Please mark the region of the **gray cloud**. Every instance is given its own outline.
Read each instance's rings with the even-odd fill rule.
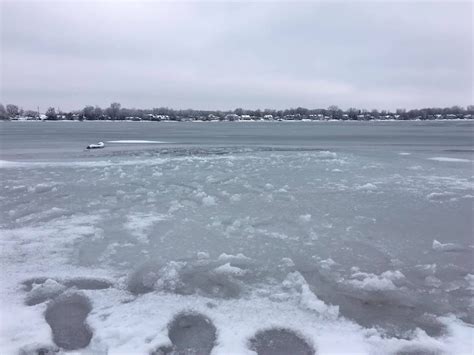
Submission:
[[[336,2],[209,2],[15,1],[2,1],[1,42],[2,50],[0,102],[17,103],[25,108],[50,105],[67,109],[76,109],[88,104],[107,106],[114,100],[131,107],[157,107],[225,109],[239,107],[255,108],[324,107],[334,104],[344,107],[383,108],[465,105],[472,103],[472,2],[364,2],[358,1]]]

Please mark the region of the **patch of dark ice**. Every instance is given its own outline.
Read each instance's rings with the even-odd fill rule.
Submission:
[[[243,287],[239,278],[247,275],[246,271],[241,263],[231,263],[226,260],[213,261],[211,260],[201,259],[196,262],[172,261],[166,264],[162,265],[152,262],[145,263],[138,268],[129,276],[127,288],[132,293],[137,295],[155,291],[161,291],[170,292],[182,295],[200,294],[207,297],[228,298],[236,298],[241,295]]]
[[[428,302],[423,298],[423,294],[409,289],[405,286],[401,287],[375,288],[361,288],[359,284],[346,283],[343,278],[336,276],[333,271],[320,268],[301,272],[313,293],[326,304],[338,306],[340,315],[354,321],[362,326],[380,328],[387,334],[399,337],[410,337],[411,332],[417,327],[422,329],[432,336],[439,336],[446,331],[445,327],[433,316],[447,311],[442,304],[435,303],[434,301]],[[389,275],[392,282],[397,281],[398,274]]]
[[[274,328],[258,332],[249,342],[250,349],[255,351],[259,355],[311,355],[315,354],[315,349],[305,341],[302,337],[291,330],[282,328]]]

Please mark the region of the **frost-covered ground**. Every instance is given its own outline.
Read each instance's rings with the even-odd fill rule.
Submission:
[[[472,124],[459,127],[449,123],[433,127],[410,123],[382,126],[380,138],[369,127],[331,126],[325,139],[323,125],[279,125],[253,123],[237,129],[230,124],[185,124],[174,127],[138,125],[109,129],[114,123],[89,123],[83,131],[55,124],[22,123],[2,125],[1,200],[1,348],[4,354],[36,354],[38,349],[71,349],[80,354],[156,354],[193,347],[203,353],[228,354],[277,353],[275,346],[295,354],[313,353],[324,354],[469,354],[473,352],[474,295],[473,184]],[[96,140],[123,142],[108,144],[104,150],[87,152],[82,149]],[[312,139],[309,129],[321,130]],[[358,138],[350,138],[353,131],[359,132]],[[416,139],[406,140],[414,131]]]

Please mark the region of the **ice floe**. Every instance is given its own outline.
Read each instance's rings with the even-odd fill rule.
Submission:
[[[387,271],[379,275],[373,274],[372,273],[356,272],[352,274],[351,279],[346,282],[355,287],[366,290],[370,291],[385,290],[394,290],[398,288],[394,283],[394,281],[401,280],[405,277],[400,271],[396,270],[397,271]]]
[[[471,160],[462,158],[444,157],[432,157],[427,159],[441,162],[460,162],[467,163],[472,162]]]
[[[467,249],[461,245],[453,243],[442,243],[436,240],[433,240],[432,247],[432,249],[436,251],[449,252],[459,252],[464,251]]]

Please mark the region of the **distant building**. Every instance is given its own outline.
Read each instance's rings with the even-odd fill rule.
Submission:
[[[245,120],[251,120],[251,119],[250,115],[242,115],[241,114],[240,119]]]
[[[169,116],[167,115],[158,115],[154,114],[152,120],[155,121],[169,120]]]
[[[267,120],[273,120],[273,115],[269,114],[266,115],[265,114],[263,118]]]

